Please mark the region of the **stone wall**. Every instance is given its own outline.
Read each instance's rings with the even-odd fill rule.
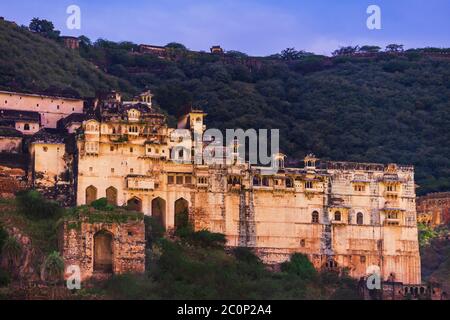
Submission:
[[[60,250],[65,263],[66,268],[72,265],[79,266],[81,271],[82,280],[86,280],[92,277],[96,272],[94,268],[95,258],[96,235],[100,232],[105,232],[111,234],[112,238],[112,274],[135,273],[143,273],[145,270],[145,229],[143,220],[139,221],[131,221],[124,223],[103,223],[99,222],[95,223],[91,223],[86,221],[67,221],[62,224],[60,232]]]
[[[418,222],[426,224],[434,227],[436,226],[448,224],[450,223],[450,192],[445,193],[434,193],[426,195],[427,196],[418,197],[417,202],[417,208]]]
[[[0,198],[14,198],[15,194],[19,191],[27,189],[29,186],[27,178],[27,174],[26,171],[20,168],[13,168],[5,166],[0,165]]]

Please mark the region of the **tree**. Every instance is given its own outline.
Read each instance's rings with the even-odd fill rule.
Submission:
[[[359,51],[359,46],[354,46],[356,47],[350,46],[345,46],[347,47],[342,47],[336,50],[331,54],[334,56],[349,56],[353,55]]]
[[[359,52],[366,53],[379,53],[381,51],[381,47],[377,46],[367,45],[365,45],[360,48],[359,47]]]
[[[298,276],[304,279],[314,279],[317,275],[317,271],[309,260],[306,255],[296,253],[292,255],[290,261],[284,262],[281,266],[281,270],[286,273]]]
[[[394,44],[388,44],[390,45],[386,46],[386,52],[396,52],[394,53],[403,52],[404,50],[404,45]]]
[[[30,21],[29,27],[30,31],[40,34],[48,38],[55,39],[56,39],[60,36],[60,31],[56,30],[55,31],[54,24],[50,21],[44,19],[34,18]]]
[[[86,36],[83,35],[78,38],[80,42],[80,46],[89,47],[93,46],[92,45],[92,41]]]
[[[304,51],[298,51],[294,49],[296,48],[287,48],[281,52],[281,58],[284,60],[297,60],[306,55],[307,53]]]
[[[175,42],[170,42],[172,43],[168,43],[165,47],[167,48],[180,50],[185,51],[187,51],[187,49],[183,44]]]

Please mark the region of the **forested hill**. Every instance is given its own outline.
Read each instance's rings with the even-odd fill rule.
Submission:
[[[152,89],[161,108],[173,116],[187,104],[192,104],[208,112],[208,126],[219,128],[280,128],[283,152],[291,159],[299,159],[311,151],[321,158],[337,160],[411,164],[415,165],[419,193],[450,190],[450,55],[412,50],[405,52],[385,52],[348,55],[346,51],[332,58],[301,53],[258,58],[251,58],[239,52],[229,52],[222,56],[187,51],[181,44],[171,44],[168,59],[161,59],[148,54],[139,54],[137,45],[130,43],[115,43],[100,39],[94,43],[83,37],[79,53],[69,51],[53,40],[49,40],[26,30],[0,23],[0,88],[44,90],[54,86],[84,95],[92,95],[95,90],[115,87],[130,96],[146,88]]]

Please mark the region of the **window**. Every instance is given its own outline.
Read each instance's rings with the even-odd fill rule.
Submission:
[[[44,146],[46,147],[43,147],[43,151],[46,152],[48,151],[48,147]]]
[[[359,212],[358,214],[357,212],[357,224],[359,225],[363,225],[364,221],[364,218],[363,213]]]
[[[263,186],[264,186],[268,187],[269,185],[269,179],[266,177],[264,177],[262,181]]]
[[[365,263],[366,261],[366,257],[364,256],[360,256],[360,263]]]
[[[293,180],[290,178],[289,177],[286,181],[286,187],[289,188],[293,188],[294,186]]]
[[[27,131],[31,130],[30,129],[30,125],[29,124],[25,124],[24,126],[24,130]]]
[[[364,192],[365,190],[365,186],[363,185],[355,185],[354,188],[355,192]]]
[[[182,185],[183,183],[183,176],[177,176],[176,179],[176,184],[178,185]]]
[[[396,185],[388,185],[387,187],[387,191],[390,192],[395,192],[397,190]]]
[[[114,146],[111,146],[110,149],[111,152],[115,151],[114,150]]]
[[[147,150],[148,153],[151,153],[152,151],[151,147],[150,149],[149,147]]]
[[[319,213],[316,211],[315,210],[312,214],[312,223],[317,224],[319,223]]]
[[[113,168],[111,168],[111,173],[114,173],[115,171],[115,169]]]
[[[184,150],[179,150],[178,155],[178,156],[181,160],[184,156]]]
[[[300,242],[300,246],[303,247],[305,247],[306,243],[305,239],[302,239]]]
[[[131,146],[130,151],[130,153],[133,153],[134,150]]]
[[[134,169],[132,168],[130,168],[130,173],[134,173]]]
[[[192,177],[190,176],[186,176],[185,179],[185,184],[192,184]]]
[[[337,221],[341,221],[342,216],[340,212],[338,211],[336,211],[334,217],[336,218],[333,220]]]
[[[256,186],[260,186],[261,184],[261,179],[258,177],[256,175],[253,179],[253,185]]]
[[[305,184],[305,189],[313,189],[313,182],[311,181],[306,181]]]
[[[58,106],[57,104],[57,110],[61,109],[60,108],[59,104]]]
[[[174,176],[168,176],[168,183],[169,185],[173,185],[174,183]]]

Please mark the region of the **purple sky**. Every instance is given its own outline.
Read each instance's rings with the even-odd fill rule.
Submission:
[[[112,0],[108,1],[78,0],[48,0],[42,1],[16,0],[0,2],[0,16],[27,26],[32,17],[46,18],[53,21],[58,29],[65,35],[86,35],[94,40],[100,37],[115,41],[125,41],[162,45],[175,41],[183,43],[189,48],[195,50],[208,50],[211,45],[220,44],[225,50],[238,50],[253,55],[267,55],[278,52],[287,47],[293,47],[327,55],[339,46],[371,44],[384,46],[390,43],[400,43],[408,47],[423,47],[427,46],[450,47],[450,0],[444,0],[327,0],[280,0],[276,1],[260,0],[130,0],[126,1]],[[82,14],[82,29],[75,32],[66,28],[66,8],[73,3],[80,6]],[[366,8],[372,4],[380,6],[382,11],[382,30],[369,30],[366,26]]]

